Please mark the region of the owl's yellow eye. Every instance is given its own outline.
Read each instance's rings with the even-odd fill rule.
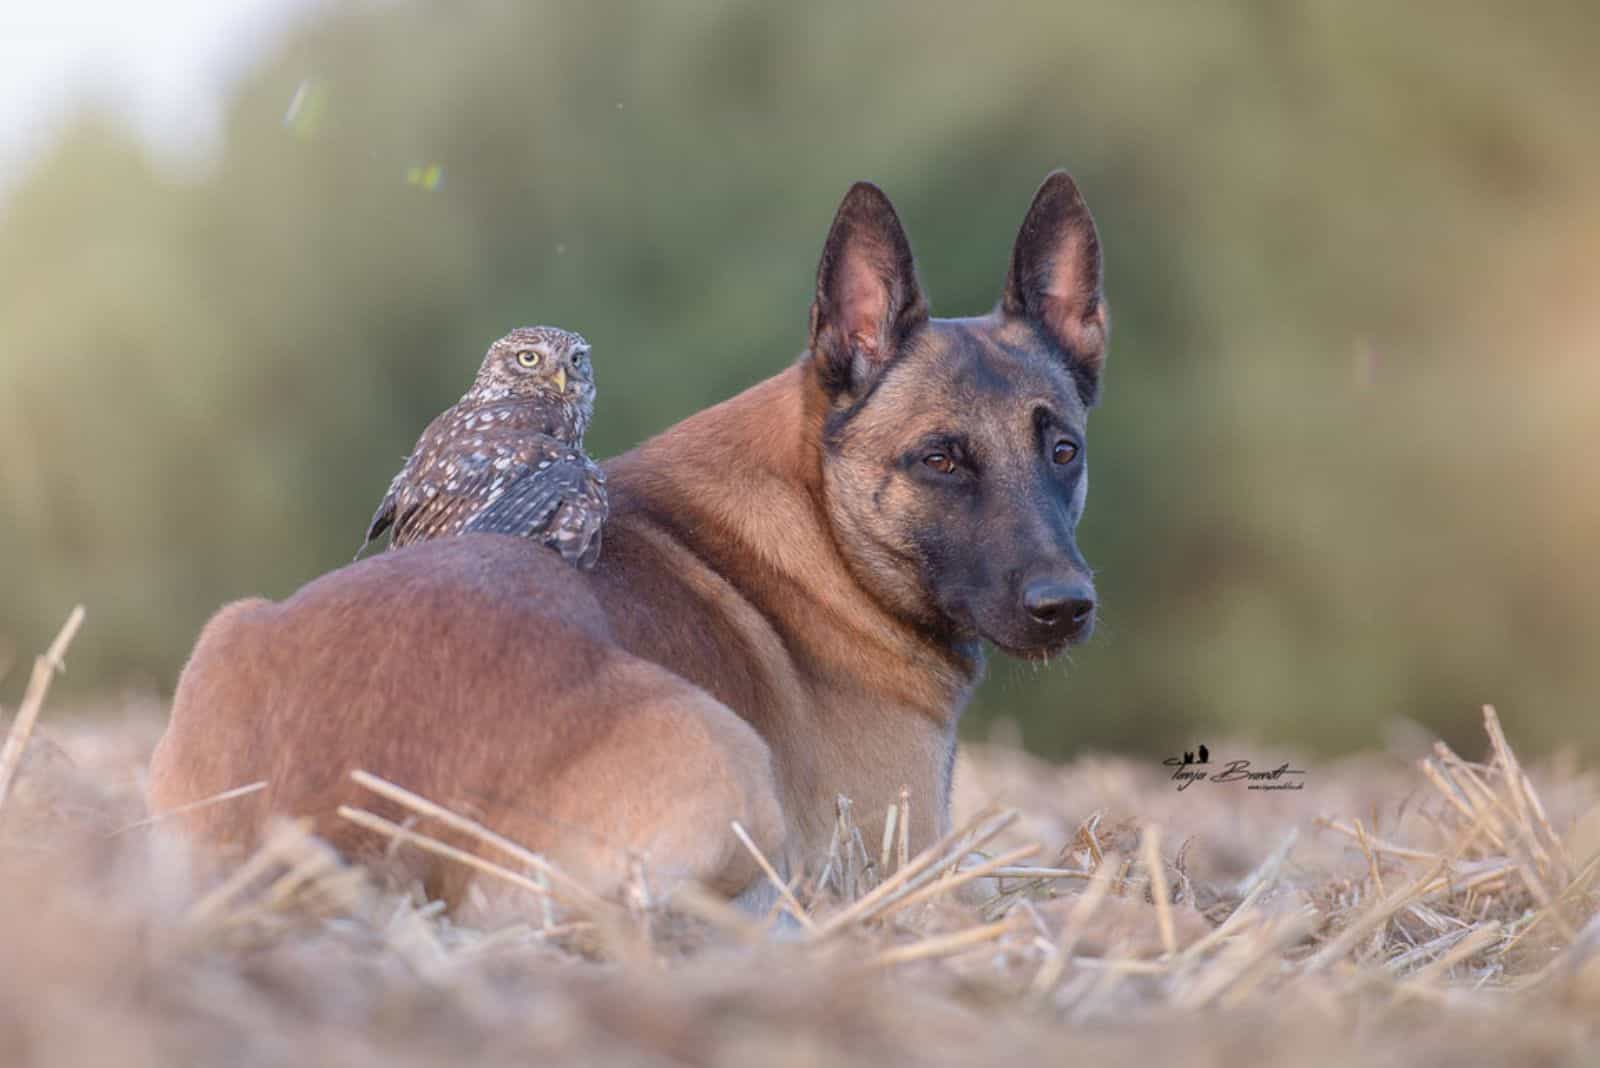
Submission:
[[[537,351],[529,350],[518,352],[517,357],[518,364],[526,368],[533,368],[537,367],[540,361],[540,355]]]

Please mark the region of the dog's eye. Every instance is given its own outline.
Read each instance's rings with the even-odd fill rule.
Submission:
[[[944,475],[955,473],[956,463],[945,453],[935,452],[924,456],[922,463]]]
[[[1078,446],[1070,441],[1064,439],[1057,442],[1053,448],[1052,457],[1054,464],[1063,465],[1071,463],[1077,456],[1079,451]]]

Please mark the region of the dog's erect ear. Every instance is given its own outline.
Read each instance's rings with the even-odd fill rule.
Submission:
[[[841,404],[859,396],[892,360],[910,332],[929,316],[916,276],[910,246],[893,206],[883,192],[870,182],[858,182],[849,190],[837,212],[819,263],[816,294],[811,313],[809,346],[823,388],[831,400]]]
[[[1067,360],[1085,404],[1092,405],[1097,400],[1109,326],[1108,314],[1102,292],[1101,251],[1095,224],[1072,178],[1064,171],[1055,171],[1046,178],[1035,197],[1017,238],[1001,304],[1003,314],[1029,320],[1056,346]]]

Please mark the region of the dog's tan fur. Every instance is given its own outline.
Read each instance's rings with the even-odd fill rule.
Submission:
[[[692,417],[605,466],[613,506],[599,567],[581,574],[535,543],[490,534],[431,541],[362,561],[317,579],[280,604],[254,599],[224,607],[205,628],[181,678],[169,727],[152,761],[150,806],[164,812],[260,779],[266,790],[183,816],[203,840],[249,846],[274,814],[308,815],[335,844],[357,854],[378,844],[333,814],[345,802],[400,816],[348,781],[358,765],[478,819],[610,892],[625,876],[631,853],[664,878],[695,878],[733,896],[759,883],[759,871],[728,830],[735,819],[781,864],[826,848],[837,795],[849,796],[865,819],[875,819],[909,786],[914,850],[946,830],[957,717],[982,669],[976,629],[939,625],[936,599],[897,556],[895,523],[930,522],[904,485],[870,486],[859,459],[949,415],[959,382],[939,379],[954,346],[1016,335],[1015,314],[954,322],[917,320],[914,344],[889,333],[896,306],[889,288],[871,289],[879,249],[849,236],[829,241],[845,267],[865,262],[868,275],[833,283],[826,254],[818,307],[856,332],[853,358],[906,365],[882,385],[893,406],[842,445],[828,441],[840,410],[865,394],[839,387],[814,323],[813,352],[779,375]],[[1044,392],[1083,415],[1066,370],[1020,360],[1014,372],[1029,398]],[[441,868],[435,889],[457,900],[464,886]],[[871,200],[881,230],[900,234],[890,208]],[[835,290],[866,305],[827,301]]]

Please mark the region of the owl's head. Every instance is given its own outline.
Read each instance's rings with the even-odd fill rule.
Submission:
[[[576,413],[580,432],[592,415],[595,388],[592,366],[589,359],[590,345],[581,334],[549,326],[517,328],[492,344],[480,368],[471,393],[480,401],[521,400],[540,400],[559,403]]]

